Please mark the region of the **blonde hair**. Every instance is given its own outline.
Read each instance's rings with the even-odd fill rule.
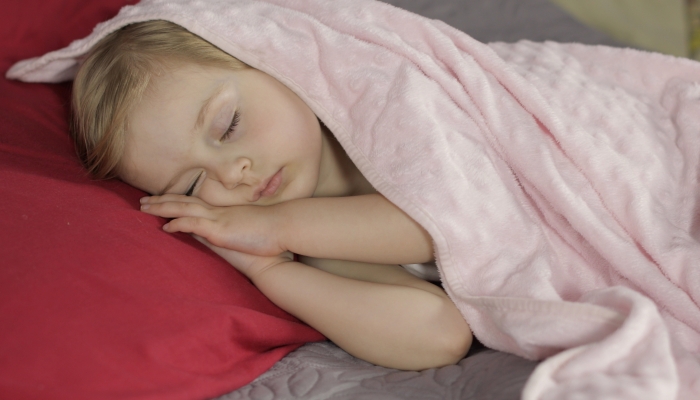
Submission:
[[[79,159],[95,179],[107,179],[119,176],[119,166],[125,147],[128,114],[141,99],[158,68],[164,69],[169,62],[183,62],[239,70],[250,67],[176,24],[161,20],[155,20],[128,25],[102,39],[90,52],[79,69],[73,85],[71,133]]]

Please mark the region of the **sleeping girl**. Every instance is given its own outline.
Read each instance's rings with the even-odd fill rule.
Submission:
[[[407,272],[400,264],[426,263],[434,259],[431,237],[414,220],[374,190],[324,125],[295,93],[272,77],[241,62],[175,24],[163,21],[151,21],[129,25],[102,39],[85,59],[74,82],[72,134],[81,160],[93,176],[99,179],[116,177],[152,195],[141,199],[141,211],[172,220],[163,226],[164,231],[190,233],[250,279],[274,303],[320,331],[347,352],[378,365],[402,369],[417,370],[454,363],[463,358],[472,343],[471,329],[444,290]]]
[[[26,81],[59,82],[75,78],[73,133],[80,157],[95,178],[117,177],[151,194],[141,204],[143,212],[170,219],[163,230],[190,234],[230,262],[274,302],[311,325],[353,355],[384,366],[415,370],[453,363],[465,355],[475,334],[486,347],[542,361],[522,392],[525,399],[570,397],[603,398],[700,398],[700,267],[700,63],[636,50],[574,44],[521,42],[484,44],[439,21],[426,19],[373,0],[276,0],[226,1],[152,0],[130,6],[66,48],[14,64],[6,76]],[[427,262],[436,258],[443,290],[406,272],[400,265]],[[176,26],[153,19],[174,21],[218,47],[212,46]]]

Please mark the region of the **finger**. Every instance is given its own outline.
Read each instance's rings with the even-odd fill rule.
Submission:
[[[194,234],[202,238],[211,243],[212,234],[216,228],[216,223],[213,221],[208,219],[197,217],[183,217],[174,219],[163,226],[163,230],[167,232],[181,232]]]
[[[209,208],[197,203],[169,202],[163,202],[165,203],[143,204],[141,206],[141,211],[154,215],[166,218],[194,217],[205,218],[212,218],[213,214]]]
[[[228,243],[225,238],[221,233],[221,225],[216,221],[210,219],[195,217],[183,217],[174,219],[163,226],[163,230],[170,233],[179,232],[188,233],[199,236],[207,241],[204,243],[210,246],[216,246],[226,248],[232,250],[242,250],[232,243]]]
[[[243,243],[239,243],[229,240],[222,229],[222,225],[217,221],[205,218],[191,217],[183,217],[172,220],[163,226],[163,230],[167,232],[181,232],[188,233],[200,236],[208,242],[208,245],[216,246],[232,250],[244,251],[250,246]]]
[[[206,206],[210,205],[199,198],[194,196],[188,196],[177,194],[165,194],[160,196],[147,196],[140,199],[140,204],[154,204],[166,202],[173,202],[194,203]]]

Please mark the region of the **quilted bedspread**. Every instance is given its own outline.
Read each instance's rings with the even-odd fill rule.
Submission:
[[[80,57],[100,38],[126,24],[151,19],[165,19],[178,23],[252,66],[274,76],[297,93],[329,127],[361,171],[378,190],[428,230],[434,241],[443,285],[480,340],[487,346],[533,359],[548,358],[534,371],[523,392],[523,399],[539,399],[571,397],[633,399],[699,398],[700,394],[700,282],[698,230],[698,165],[700,158],[700,63],[650,53],[592,46],[526,42],[486,45],[440,22],[428,20],[382,3],[366,0],[254,0],[224,1],[155,0],[124,8],[117,17],[98,26],[92,34],[62,50],[16,64],[7,75],[21,80],[55,82],[73,78]]]
[[[250,384],[236,391],[218,398],[215,400],[242,400],[257,399],[280,400],[349,400],[366,399],[397,400],[509,400],[518,398],[529,374],[535,367],[537,363],[507,353],[481,348],[472,349],[467,357],[455,365],[421,371],[402,371],[376,366],[351,356],[330,342],[318,342],[303,346],[291,353]]]

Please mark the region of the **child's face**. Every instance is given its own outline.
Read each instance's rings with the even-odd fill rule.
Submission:
[[[315,115],[301,99],[277,80],[262,72],[252,69],[238,71],[184,64],[155,78],[144,97],[129,117],[127,139],[121,178],[128,183],[152,194],[176,193],[197,196],[211,205],[222,206],[248,204],[269,205],[297,198],[311,197],[318,189],[322,154],[325,148],[320,125]]]

